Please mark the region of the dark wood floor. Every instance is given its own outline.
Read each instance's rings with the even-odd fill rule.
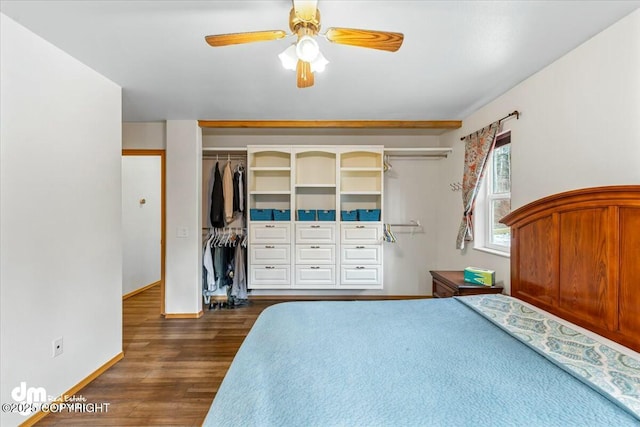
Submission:
[[[125,357],[78,393],[92,403],[110,402],[107,413],[84,414],[76,413],[49,414],[39,422],[37,426],[68,426],[72,425],[93,426],[200,426],[236,352],[261,311],[276,302],[258,301],[246,307],[209,311],[205,308],[204,316],[199,319],[173,319],[167,320],[160,316],[160,290],[158,285],[123,302],[123,349]]]

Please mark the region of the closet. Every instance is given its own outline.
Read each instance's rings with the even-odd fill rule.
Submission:
[[[249,259],[249,289],[380,289],[382,284],[383,261],[382,256],[383,146],[261,146],[247,147]]]
[[[246,226],[247,206],[247,158],[245,149],[210,149],[204,148],[202,162],[202,262],[203,266],[202,283],[202,293],[205,304],[209,304],[209,308],[216,306],[232,307],[246,303],[248,288],[247,263],[248,235]]]
[[[384,209],[384,170],[391,167],[385,159],[389,156],[403,158],[445,158],[451,149],[441,148],[398,148],[385,150],[383,146],[365,145],[251,145],[243,148],[203,148],[203,190],[202,197],[203,243],[214,234],[234,233],[245,248],[245,275],[248,290],[291,289],[311,290],[364,289],[383,289],[383,247],[385,214]],[[230,161],[232,170],[244,165],[244,207],[241,221],[226,224],[222,229],[211,228],[210,215],[212,184],[210,173],[218,161],[220,170]],[[210,294],[209,298],[230,302],[231,287],[216,288],[213,292],[205,292],[206,277],[203,277],[203,295]],[[389,219],[396,226],[414,226],[397,216]]]

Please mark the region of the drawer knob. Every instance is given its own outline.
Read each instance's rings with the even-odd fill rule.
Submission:
[[[366,247],[364,246],[356,246],[356,249],[363,249]]]
[[[265,266],[265,269],[275,269],[275,267],[273,266]]]
[[[272,245],[271,245],[265,245],[265,248],[270,249],[272,249],[276,247]]]
[[[365,269],[365,267],[363,266],[356,266],[355,268],[360,270],[361,269]]]
[[[311,225],[310,228],[320,228],[320,226],[318,225]]]
[[[311,249],[318,249],[321,247],[319,246],[310,246]]]
[[[264,226],[267,228],[273,228],[276,226],[274,225],[268,224]]]
[[[316,270],[321,268],[318,266],[311,266],[310,269],[313,269]]]
[[[366,227],[363,225],[357,225],[355,228],[361,229]]]

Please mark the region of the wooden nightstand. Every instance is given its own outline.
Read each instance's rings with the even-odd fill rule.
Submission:
[[[464,276],[463,271],[430,271],[433,279],[432,282],[433,286],[432,290],[434,298],[445,298],[454,296],[458,296],[482,294],[495,294],[502,293],[503,287],[499,285],[490,286],[478,285],[472,284],[464,281]]]

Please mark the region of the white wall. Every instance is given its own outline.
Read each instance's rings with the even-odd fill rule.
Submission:
[[[121,88],[0,13],[1,130],[0,135],[0,199],[1,389],[1,403],[13,402],[9,392],[23,381],[30,387],[44,387],[48,395],[57,396],[67,391],[122,351],[121,186]],[[23,416],[3,411],[0,420],[2,426],[13,426],[25,420]],[[64,353],[56,358],[52,358],[52,341],[59,337],[64,337]]]
[[[384,174],[385,193],[384,197],[385,221],[389,223],[406,223],[413,219],[420,221],[423,227],[392,227],[392,231],[397,238],[397,243],[384,243],[384,272],[385,294],[394,295],[431,295],[431,278],[429,271],[437,268],[437,212],[439,189],[442,185],[439,176],[439,165],[443,160],[425,159],[397,159],[391,158],[390,162],[393,167]]]
[[[463,121],[463,128],[442,137],[443,144],[454,147],[454,154],[442,163],[442,178],[444,182],[461,181],[464,145],[459,138],[480,128],[516,109],[522,112],[520,120],[511,119],[505,122],[505,128],[512,130],[512,205],[514,209],[544,196],[579,188],[607,185],[640,184],[640,9],[620,21],[504,94]],[[442,205],[439,214],[439,244],[438,263],[440,267],[461,268],[472,264],[495,269],[497,278],[508,279],[509,265],[507,259],[468,249],[464,255],[453,248],[461,213],[460,194],[448,192],[446,184],[441,191]]]
[[[152,155],[146,156],[131,155],[122,157],[122,217],[123,239],[123,275],[122,294],[126,294],[161,280],[161,157]],[[145,203],[140,203],[141,199],[145,199]]]
[[[124,122],[122,125],[122,149],[164,149],[166,146],[166,122]]]
[[[202,134],[196,120],[169,120],[166,124],[167,135],[166,158],[166,240],[165,289],[165,310],[167,314],[192,314],[200,312],[202,308],[201,290],[202,286],[201,226],[202,180]]]

